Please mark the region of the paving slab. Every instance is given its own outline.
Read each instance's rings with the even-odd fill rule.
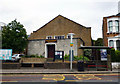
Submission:
[[[23,69],[0,69],[0,74],[94,74],[92,73],[97,74],[101,74],[114,73],[120,73],[120,70],[106,71],[78,71],[77,69],[73,69],[72,71],[69,69],[48,69],[34,68],[27,68]]]

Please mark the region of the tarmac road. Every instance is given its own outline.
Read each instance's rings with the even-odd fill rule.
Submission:
[[[2,81],[1,79],[2,84],[25,84],[23,83],[28,84],[26,83],[31,84],[29,83],[33,84],[36,83],[40,84],[41,82],[41,84],[46,83],[51,84],[49,83],[54,84],[54,83],[57,84],[64,84],[62,83],[67,84],[65,83],[72,84],[80,84],[78,83],[82,84],[80,83],[85,84],[95,84],[93,83],[98,84],[98,83],[101,84],[119,84],[118,82],[120,78],[120,74],[118,75],[117,73],[113,73],[111,74],[5,74],[1,75],[2,77]]]

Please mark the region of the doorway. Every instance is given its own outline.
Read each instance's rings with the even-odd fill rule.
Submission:
[[[48,56],[46,57],[50,58],[54,58],[55,54],[55,45],[47,45],[47,54]]]

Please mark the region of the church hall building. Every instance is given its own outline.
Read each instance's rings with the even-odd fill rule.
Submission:
[[[86,27],[67,18],[61,15],[59,15],[53,19],[43,26],[37,30],[32,33],[31,34],[29,38],[28,39],[29,43],[28,41],[27,55],[36,55],[36,54],[40,56],[41,55],[45,57],[46,58],[53,58],[55,54],[55,51],[63,51],[65,56],[66,53],[68,55],[69,54],[70,46],[70,38],[71,38],[68,33],[70,33],[72,31],[75,35],[73,37],[73,48],[74,56],[79,56],[83,54],[83,51],[80,49],[78,48],[81,46],[90,46],[92,45],[91,38],[91,27]]]

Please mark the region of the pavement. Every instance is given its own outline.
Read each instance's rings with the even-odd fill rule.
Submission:
[[[119,69],[115,69],[111,71],[78,71],[77,69],[73,69],[72,71],[69,69],[51,69],[37,68],[23,68],[19,69],[0,69],[0,74],[103,74],[116,73],[120,73],[120,69],[118,70]]]

